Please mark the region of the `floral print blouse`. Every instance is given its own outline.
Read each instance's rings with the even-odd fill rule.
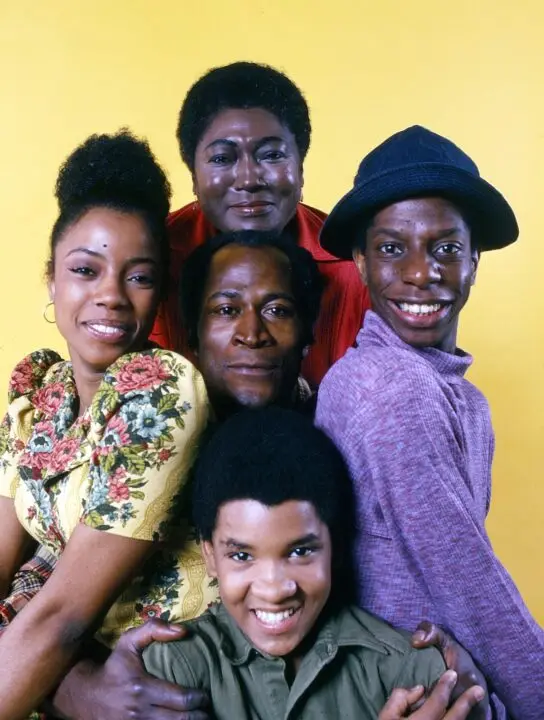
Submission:
[[[217,597],[216,583],[208,578],[195,534],[189,523],[187,484],[197,445],[208,421],[208,401],[202,377],[188,361],[173,352],[153,349],[122,356],[108,369],[89,409],[78,418],[78,398],[71,365],[50,349],[34,352],[17,365],[11,377],[6,415],[0,427],[0,495],[13,497],[18,518],[29,534],[58,557],[79,522],[98,530],[157,543],[157,549],[143,565],[140,573],[110,609],[97,637],[111,647],[124,630],[155,616],[175,622],[196,617]]]

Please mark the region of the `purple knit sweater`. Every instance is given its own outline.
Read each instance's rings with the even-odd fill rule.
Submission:
[[[320,386],[315,423],[326,431],[342,452],[354,481],[360,524],[356,549],[361,607],[411,632],[423,618],[432,620],[451,632],[470,652],[515,720],[542,720],[544,716],[544,633],[531,616],[513,582],[494,553],[484,526],[490,499],[491,468],[494,442],[488,406],[483,394],[463,377],[473,359],[465,353],[449,354],[433,348],[415,349],[403,342],[374,312],[368,312],[356,346],[332,367]]]

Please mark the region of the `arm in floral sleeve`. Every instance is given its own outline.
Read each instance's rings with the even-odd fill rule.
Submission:
[[[25,449],[32,427],[34,415],[33,395],[40,389],[44,377],[50,367],[61,360],[58,354],[50,350],[39,350],[26,357],[15,366],[10,379],[8,394],[8,410],[0,425],[0,599],[5,598],[16,571],[31,546],[31,539],[19,522],[16,515],[13,500],[18,482],[18,461]]]
[[[82,522],[76,527],[48,582],[0,639],[0,648],[4,669],[0,677],[0,720],[21,720],[45,698],[65,673],[87,634],[91,632],[126,585],[138,571],[153,548],[152,540],[160,539],[168,532],[172,499],[180,494],[196,451],[196,443],[207,421],[207,398],[201,377],[184,359],[169,352],[149,351],[123,357],[109,369],[93,402],[91,417],[92,460],[89,472],[90,488],[82,513]]]

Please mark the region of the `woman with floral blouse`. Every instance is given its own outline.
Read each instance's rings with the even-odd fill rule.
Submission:
[[[124,131],[113,136],[93,136],[73,152],[60,171],[56,191],[60,212],[52,233],[47,276],[57,325],[67,344],[70,362],[49,350],[36,351],[17,365],[11,377],[8,411],[0,431],[0,601],[7,596],[14,574],[37,541],[59,558],[49,580],[0,636],[2,671],[0,675],[0,720],[23,718],[44,699],[71,665],[84,639],[98,629],[97,637],[111,647],[125,628],[157,613],[176,620],[197,615],[217,596],[206,575],[200,552],[187,527],[179,527],[179,508],[199,437],[207,423],[208,401],[202,377],[184,358],[171,352],[151,348],[147,340],[160,301],[166,275],[168,248],[164,227],[169,208],[170,185],[147,146]]]

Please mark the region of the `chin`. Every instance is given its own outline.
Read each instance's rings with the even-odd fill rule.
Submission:
[[[275,393],[259,393],[249,392],[247,393],[239,393],[234,398],[236,403],[240,408],[251,409],[260,409],[272,405],[276,399]]]
[[[252,639],[253,644],[261,651],[275,657],[284,657],[293,653],[302,642],[303,638],[294,638],[287,640],[283,640],[276,642],[260,642],[258,638]]]

